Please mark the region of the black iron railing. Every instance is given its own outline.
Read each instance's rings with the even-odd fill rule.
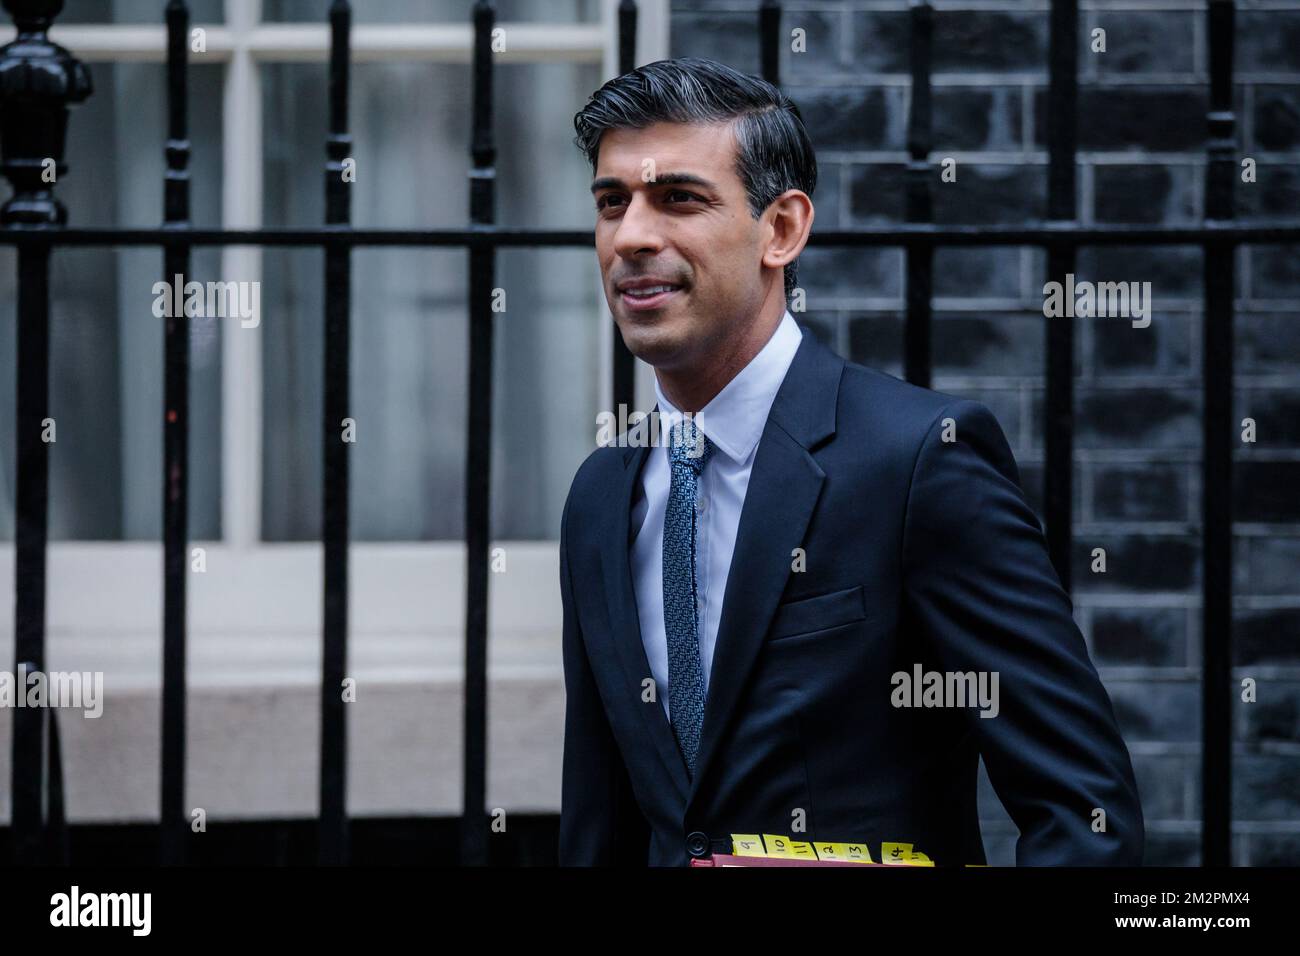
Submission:
[[[161,862],[169,865],[184,862],[188,820],[184,805],[184,780],[186,729],[186,552],[188,537],[189,345],[189,321],[183,309],[169,310],[164,324],[163,509],[164,571],[161,792],[159,837]],[[190,245],[178,238],[190,226],[190,190],[187,94],[189,13],[185,3],[169,3],[166,8],[167,40],[168,134],[164,188],[164,228],[174,235],[163,247],[163,280],[170,283],[190,274]]]
[[[341,427],[348,405],[350,255],[357,246],[457,247],[469,250],[469,376],[466,497],[467,587],[462,863],[486,863],[490,822],[485,807],[487,688],[486,674],[493,319],[490,296],[498,247],[593,246],[591,231],[518,229],[494,226],[495,148],[492,123],[494,5],[480,0],[473,9],[473,131],[467,229],[353,229],[342,166],[352,147],[348,127],[350,3],[334,0],[330,8],[329,119],[325,172],[326,222],[320,229],[196,229],[190,225],[186,95],[188,6],[181,0],[166,3],[168,128],[164,223],[158,229],[66,228],[66,214],[40,175],[48,157],[61,168],[68,107],[91,94],[90,76],[82,64],[46,36],[62,0],[3,0],[20,33],[0,54],[0,151],[14,194],[0,212],[0,240],[18,250],[18,302],[15,664],[43,668],[48,446],[39,438],[48,396],[49,259],[54,246],[155,246],[162,249],[165,279],[187,275],[194,245],[307,246],[325,251],[324,472],[324,598],[319,860],[328,864],[347,863],[346,726],[341,690],[347,649],[348,529],[348,458]],[[1203,864],[1228,864],[1231,812],[1231,547],[1233,258],[1238,244],[1300,241],[1300,224],[1234,222],[1235,120],[1232,110],[1233,1],[1208,0],[1210,91],[1205,220],[1196,226],[1080,226],[1076,220],[1077,0],[1052,0],[1047,134],[1050,165],[1046,222],[1000,226],[933,225],[930,92],[933,6],[918,0],[911,5],[912,94],[908,136],[907,223],[887,227],[817,231],[809,245],[901,247],[906,255],[905,375],[917,384],[929,384],[933,254],[938,246],[1031,245],[1046,249],[1049,277],[1064,278],[1080,246],[1196,244],[1204,248],[1205,422],[1203,502]],[[160,860],[185,862],[188,820],[184,804],[188,389],[189,326],[183,314],[166,322],[163,485],[164,593]],[[39,862],[65,854],[57,723],[38,710],[15,709],[11,786],[13,844],[17,862]],[[1065,316],[1047,322],[1044,510],[1051,561],[1069,589],[1073,436],[1073,322]],[[758,11],[763,75],[778,84],[781,4],[765,0]],[[614,404],[633,405],[633,358],[615,335],[612,391]],[[620,72],[633,69],[637,6],[622,0],[618,10]]]

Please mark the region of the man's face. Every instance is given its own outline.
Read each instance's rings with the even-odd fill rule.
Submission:
[[[751,217],[743,185],[735,171],[735,144],[730,124],[697,125],[658,123],[643,129],[615,129],[602,134],[593,189],[596,211],[595,240],[606,295],[612,313],[631,353],[660,368],[689,367],[713,354],[737,330],[754,321],[763,299],[761,259],[765,222]],[[670,291],[641,296],[626,284],[673,285]]]

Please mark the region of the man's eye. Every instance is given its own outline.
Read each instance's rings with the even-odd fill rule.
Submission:
[[[664,194],[667,200],[671,201],[676,197],[684,197],[689,201],[702,201],[699,197],[692,193],[682,190],[673,190]],[[602,197],[596,201],[595,206],[596,210],[600,211],[608,207],[621,198],[615,195],[611,195]]]

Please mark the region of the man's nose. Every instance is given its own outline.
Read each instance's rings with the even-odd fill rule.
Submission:
[[[663,243],[660,226],[660,221],[652,205],[643,194],[632,197],[621,217],[615,235],[615,251],[620,257],[631,258],[644,251],[655,252],[661,248]]]

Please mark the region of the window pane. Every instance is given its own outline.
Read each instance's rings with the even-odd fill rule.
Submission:
[[[59,24],[120,23],[124,24],[165,23],[164,13],[166,5],[164,1],[146,2],[139,0],[69,0],[55,21],[55,30]],[[188,6],[192,23],[224,23],[223,0],[189,0]],[[57,31],[52,39],[58,40]]]
[[[56,423],[56,443],[50,447],[50,539],[157,539],[161,533],[163,320],[153,316],[153,285],[163,277],[160,249],[62,248],[54,251],[51,264],[50,413]],[[164,67],[160,64],[92,64],[96,93],[70,114],[66,169],[55,190],[69,211],[70,225],[158,225],[162,214],[164,119]],[[189,533],[198,540],[220,536],[220,415],[221,345],[219,321],[192,317]],[[7,507],[0,510],[0,536],[13,538],[16,252],[6,245],[0,253],[0,376],[0,458],[3,462]],[[213,224],[220,219],[220,122],[193,122],[193,213],[198,223]],[[191,101],[195,116],[220,117],[221,67],[197,66],[191,68]],[[219,279],[220,252],[201,248],[191,256],[195,279]]]
[[[352,447],[352,532],[357,540],[462,538],[467,374],[467,252],[457,249],[372,249],[354,251],[351,375],[358,443]],[[506,249],[499,252],[496,285],[505,291],[506,312],[495,314],[493,534],[503,538],[554,539],[572,473],[594,444],[601,328],[608,317],[592,248]],[[366,64],[354,66],[354,223],[380,227],[458,226],[468,221],[469,73],[462,64]],[[323,254],[319,251],[267,250],[264,275],[264,536],[270,540],[318,539],[320,534]],[[595,64],[507,64],[497,67],[498,219],[504,225],[591,229],[593,222],[585,161],[572,142],[572,117],[600,81]],[[325,68],[313,63],[265,67],[266,224],[319,224],[323,217]]]

